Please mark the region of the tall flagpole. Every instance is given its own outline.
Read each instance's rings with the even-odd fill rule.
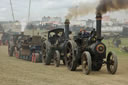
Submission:
[[[30,20],[30,19],[31,7],[31,0],[29,0],[29,6],[28,17],[28,24]]]
[[[15,21],[14,13],[12,3],[12,1],[10,0],[10,4],[12,13],[13,21]]]

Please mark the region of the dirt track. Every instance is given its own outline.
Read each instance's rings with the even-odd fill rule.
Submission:
[[[9,57],[7,53],[7,47],[3,46],[1,47],[0,45],[0,85],[128,85],[128,56],[119,57],[119,62],[118,71],[116,75],[112,75],[108,74],[107,70],[105,65],[100,72],[91,72],[91,74],[87,76],[82,73],[81,68],[76,71],[77,72],[72,72],[68,71],[66,67],[64,66],[60,66],[59,68],[55,68],[53,65],[49,66],[46,66],[41,63],[35,64],[31,62],[26,61],[18,59],[17,59],[14,57]]]

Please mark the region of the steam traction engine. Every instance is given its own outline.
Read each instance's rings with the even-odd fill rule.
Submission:
[[[54,29],[48,32],[48,41],[47,39],[43,45],[42,52],[43,50],[42,54],[43,52],[42,58],[44,59],[42,59],[45,64],[48,65],[52,62],[54,62],[55,66],[58,67],[59,67],[60,63],[60,60],[63,60],[64,63],[64,52],[63,51],[65,50],[63,50],[65,43],[64,45],[65,38],[64,33],[64,29],[60,28],[56,28],[58,29]]]
[[[43,53],[42,56],[43,59],[41,60],[47,65],[48,65],[52,62],[54,62],[54,64],[57,68],[58,66],[59,68],[60,62],[61,59],[65,65],[65,44],[66,46],[68,39],[69,41],[69,34],[71,34],[71,32],[69,30],[69,20],[66,20],[65,23],[65,30],[61,28],[55,29],[52,30],[48,32],[48,41],[47,39],[43,45],[42,52]]]
[[[97,22],[96,20],[97,25],[96,27],[96,31],[94,30],[91,32],[89,36],[79,36],[78,34],[76,37],[75,35],[73,40],[69,40],[66,45],[65,52],[65,61],[67,66],[69,70],[74,71],[76,70],[77,66],[82,65],[82,67],[83,73],[88,75],[90,72],[91,71],[99,71],[104,63],[105,64],[107,65],[107,69],[109,73],[114,74],[116,73],[118,64],[117,59],[117,57],[113,52],[109,52],[107,56],[106,55],[106,47],[104,43],[102,43],[103,38],[101,36],[101,21],[102,17],[100,13],[98,13],[96,17]]]
[[[34,36],[30,37],[23,37],[25,38],[21,40],[21,46],[19,54],[20,52],[20,58],[30,61],[37,63],[35,62],[41,62],[42,60],[42,51],[41,50],[42,46],[42,42],[43,42],[41,38],[41,36]]]

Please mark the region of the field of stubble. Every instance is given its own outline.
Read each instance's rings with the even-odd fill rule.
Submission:
[[[81,67],[79,67],[77,71],[74,72],[68,71],[66,67],[64,66],[63,65],[58,68],[54,67],[53,65],[47,66],[46,66],[41,63],[34,64],[34,63],[18,59],[17,59],[14,57],[9,57],[7,53],[7,46],[0,46],[0,85],[128,85],[128,56],[119,56],[118,58],[119,64],[117,74],[113,75],[108,74],[107,70],[105,65],[101,70],[102,71],[96,72],[91,72],[91,74],[89,75],[84,75],[81,70]]]

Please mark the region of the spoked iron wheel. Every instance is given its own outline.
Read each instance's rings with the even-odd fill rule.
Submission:
[[[88,75],[90,73],[91,69],[92,61],[91,62],[91,57],[89,52],[84,52],[82,55],[82,61],[81,59],[82,65],[82,69],[84,74]]]
[[[77,66],[77,60],[75,55],[74,57],[74,48],[72,43],[70,42],[68,42],[66,46],[66,51],[65,49],[66,53],[64,54],[66,54],[65,58],[65,62],[69,70],[74,71],[76,70]]]
[[[50,65],[51,61],[51,56],[49,56],[50,52],[49,54],[50,48],[49,50],[50,46],[50,43],[47,41],[46,41],[43,46],[42,53],[42,60],[45,65]]]
[[[115,74],[117,70],[118,64],[117,56],[115,54],[111,52],[110,51],[107,57],[107,69],[109,73],[114,74]]]
[[[43,44],[42,53],[42,62],[45,63],[45,61],[47,53],[46,44]]]
[[[60,63],[60,55],[59,51],[56,50],[54,54],[54,65],[57,67],[59,67]]]

